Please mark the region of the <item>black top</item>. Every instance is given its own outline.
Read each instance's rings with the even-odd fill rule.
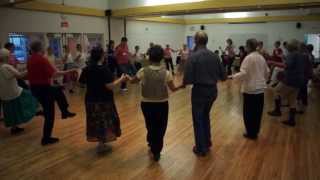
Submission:
[[[81,84],[86,84],[87,89],[86,94],[86,102],[102,102],[113,101],[113,91],[106,88],[106,84],[113,82],[113,76],[109,69],[104,65],[89,65],[88,67],[84,68],[79,80]]]

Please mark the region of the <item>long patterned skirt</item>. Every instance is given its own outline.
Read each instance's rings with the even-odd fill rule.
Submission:
[[[119,137],[121,136],[120,121],[114,102],[106,102],[100,103],[86,102],[87,134],[87,140],[90,142],[109,142],[114,141]]]

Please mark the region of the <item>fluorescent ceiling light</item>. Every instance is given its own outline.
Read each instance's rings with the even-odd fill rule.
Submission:
[[[203,0],[146,0],[145,2],[145,6],[163,5],[173,4],[186,3],[196,2],[205,1]]]
[[[223,14],[224,18],[244,18],[249,16],[250,15],[246,12],[234,12],[230,13],[225,13]]]

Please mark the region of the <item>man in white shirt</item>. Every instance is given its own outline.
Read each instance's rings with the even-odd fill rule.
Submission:
[[[246,44],[246,49],[249,54],[250,55],[246,56],[240,68],[240,72],[230,77],[240,80],[242,82],[241,87],[241,91],[243,94],[243,117],[246,130],[244,137],[250,139],[257,139],[260,129],[261,121],[264,105],[264,92],[267,87],[267,83],[266,82],[269,75],[269,69],[265,59],[257,50],[256,51],[258,43],[256,39],[249,39]]]

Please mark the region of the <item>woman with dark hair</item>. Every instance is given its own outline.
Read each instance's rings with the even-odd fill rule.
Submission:
[[[163,147],[164,138],[167,127],[169,107],[168,102],[169,97],[168,86],[171,91],[176,91],[181,87],[176,87],[173,81],[173,78],[170,72],[161,66],[161,62],[164,57],[164,51],[161,46],[155,45],[149,49],[149,54],[150,66],[145,67],[140,69],[136,76],[130,79],[132,83],[136,83],[141,82],[141,91],[142,99],[141,106],[142,110],[145,120],[147,131],[147,141],[155,161],[159,161],[161,152]]]
[[[269,69],[265,59],[257,50],[258,43],[256,39],[248,39],[246,45],[246,49],[249,54],[245,57],[242,64],[241,63],[240,72],[230,77],[240,80],[242,83],[241,91],[243,94],[243,117],[246,130],[244,137],[250,139],[256,139],[259,133],[264,104],[264,92],[267,87],[266,81],[269,75]]]
[[[115,74],[115,72],[119,73],[119,71],[116,58],[115,55],[115,42],[112,40],[110,40],[107,49],[108,47],[107,51],[108,65],[108,66],[112,74]]]
[[[97,150],[98,154],[112,149],[106,146],[105,143],[116,140],[121,134],[119,117],[116,108],[114,100],[113,91],[114,87],[119,84],[126,81],[127,79],[125,75],[123,75],[118,79],[114,81],[114,75],[110,71],[107,66],[104,65],[104,50],[100,47],[94,47],[91,52],[91,58],[88,66],[84,68],[82,73],[80,77],[80,83],[85,84],[87,88],[85,99],[87,128],[87,140],[90,142],[98,142]]]

